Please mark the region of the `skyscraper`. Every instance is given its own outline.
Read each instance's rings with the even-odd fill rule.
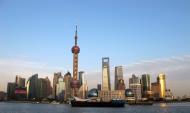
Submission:
[[[21,76],[16,75],[15,82],[17,87],[25,87],[25,78],[19,77]]]
[[[159,74],[157,80],[157,81],[160,85],[160,98],[164,99],[165,98],[166,86],[166,81],[165,74]]]
[[[110,91],[111,90],[110,77],[110,71],[109,62],[109,58],[107,57],[103,58],[102,59],[102,90],[106,91]]]
[[[55,98],[59,101],[64,101],[65,91],[65,83],[63,78],[61,76],[58,81],[58,84],[56,86],[57,90],[56,88],[56,94],[57,98]]]
[[[84,80],[83,81],[84,77],[84,71],[80,71],[79,73],[79,77],[80,87],[82,85]]]
[[[10,100],[15,99],[15,92],[16,84],[14,83],[10,83],[10,81],[7,85],[7,100]]]
[[[32,99],[36,99],[37,98],[37,94],[38,88],[37,90],[38,78],[38,74],[35,74],[33,75],[28,79],[27,84],[27,99],[31,100]]]
[[[145,99],[145,97],[149,97],[149,94],[153,93],[151,91],[150,75],[148,74],[143,74],[141,78],[142,91],[142,95]]]
[[[72,50],[71,50],[73,54],[73,77],[71,82],[72,94],[73,96],[77,96],[78,90],[80,86],[80,83],[78,79],[77,80],[78,76],[78,55],[80,51],[80,49],[78,45],[77,44],[77,37],[78,39],[77,32],[77,27],[76,25],[75,39],[75,44],[72,48]]]
[[[52,93],[55,100],[56,98],[56,84],[57,84],[59,79],[62,75],[61,72],[56,72],[58,73],[54,73],[53,84],[53,90]]]
[[[153,99],[155,100],[159,100],[160,98],[160,84],[157,82],[153,82],[155,83],[151,83],[151,88],[153,95]]]
[[[38,79],[37,88],[38,92],[37,90],[37,99],[40,100],[44,98],[46,98],[50,95],[51,91],[50,80],[49,81],[48,77],[44,78],[40,78]]]
[[[114,83],[115,87],[115,90],[118,90],[119,81],[123,80],[123,70],[122,66],[118,66],[116,67],[115,68],[115,85]]]
[[[97,90],[100,91],[101,91],[101,84],[97,84]]]
[[[133,73],[132,78],[129,78],[129,89],[131,89],[133,91],[134,95],[134,96],[136,99],[137,100],[141,100],[142,96],[140,95],[142,95],[141,90],[141,86],[139,77],[136,77]]]
[[[71,77],[71,73],[69,72],[68,72],[64,75],[65,89],[65,94],[64,99],[66,102],[68,98],[71,98],[71,88],[70,84],[72,79]]]

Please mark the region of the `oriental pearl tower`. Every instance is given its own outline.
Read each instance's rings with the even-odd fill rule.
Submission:
[[[74,36],[75,40],[75,44],[72,48],[71,50],[73,54],[73,76],[72,80],[70,84],[72,89],[72,96],[77,96],[78,90],[80,86],[80,83],[78,79],[77,80],[78,74],[78,55],[80,51],[80,49],[78,45],[77,44],[77,38],[78,40],[77,33],[77,27],[76,25],[75,38]]]

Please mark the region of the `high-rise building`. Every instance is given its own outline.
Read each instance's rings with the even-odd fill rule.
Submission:
[[[6,99],[6,93],[2,91],[0,91],[0,101],[5,101]]]
[[[125,90],[125,84],[123,79],[120,79],[117,84],[117,89],[115,90]]]
[[[129,89],[131,89],[133,91],[135,99],[137,100],[141,100],[142,96],[141,90],[141,86],[139,77],[138,77],[133,74],[131,79],[130,77],[129,80]]]
[[[70,84],[72,79],[71,77],[71,73],[69,72],[68,72],[64,75],[65,89],[65,93],[64,100],[67,101],[70,97],[71,99],[71,90],[72,92]]]
[[[97,87],[98,91],[101,91],[101,84],[97,84]]]
[[[25,78],[19,77],[21,76],[16,75],[15,82],[17,87],[25,87]]]
[[[16,84],[14,83],[10,83],[10,81],[7,85],[7,100],[10,100],[15,99],[15,92]]]
[[[60,77],[56,86],[57,90],[56,88],[56,99],[59,101],[64,101],[65,89],[65,83],[63,78],[61,77]]]
[[[52,95],[53,93],[53,98],[56,99],[56,84],[57,84],[59,79],[62,75],[61,72],[56,72],[58,73],[54,73],[53,84],[53,88]]]
[[[88,89],[87,80],[86,82],[83,78],[83,83],[79,89],[78,96],[79,97],[83,99],[85,99],[87,97]]]
[[[118,89],[119,81],[123,80],[123,67],[122,66],[118,66],[116,67],[115,68],[115,85],[114,83],[115,87],[115,90],[120,90]],[[121,85],[120,84],[120,86],[121,86]]]
[[[79,73],[79,77],[80,87],[82,85],[84,80],[83,81],[84,77],[84,71],[80,71]]]
[[[48,77],[47,77],[43,80],[45,80],[45,84],[46,88],[45,86],[46,90],[45,95],[47,97],[51,95],[52,94],[52,90],[51,83]]]
[[[48,87],[49,87],[48,84],[49,84],[46,78],[39,78],[38,80],[37,87],[37,91],[38,89],[37,94],[37,99],[40,100],[44,98],[47,98],[49,96],[48,92],[49,94]]]
[[[102,90],[106,91],[110,91],[111,90],[110,77],[110,73],[109,58],[107,57],[103,58],[102,59]]]
[[[26,87],[27,85],[27,99],[32,100],[37,98],[37,94],[38,88],[37,90],[38,86],[38,74],[36,74],[32,75],[28,80],[27,83]]]
[[[151,83],[151,88],[153,95],[153,99],[155,100],[159,100],[160,98],[160,84],[157,82],[153,82],[155,83]]]
[[[165,74],[159,74],[157,78],[157,81],[160,85],[160,98],[164,99],[165,98],[166,90],[166,81]]]
[[[143,74],[141,77],[142,93],[142,95],[145,99],[146,98],[150,97],[151,93],[152,93],[151,90],[150,75],[148,74]]]
[[[73,54],[73,77],[71,82],[72,94],[73,96],[77,96],[78,90],[80,86],[80,83],[78,79],[77,80],[78,76],[78,55],[80,51],[80,49],[78,45],[77,44],[77,37],[78,39],[77,32],[77,27],[76,25],[75,39],[75,44],[72,48],[72,50],[71,50]]]
[[[20,101],[25,101],[27,98],[27,91],[26,87],[16,87],[15,90],[15,100]]]

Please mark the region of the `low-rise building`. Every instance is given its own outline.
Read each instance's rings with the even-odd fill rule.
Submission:
[[[125,100],[125,90],[117,90],[113,91],[98,91],[98,98],[102,99],[100,100],[103,101],[107,101],[105,102],[110,101],[114,99],[118,99]]]

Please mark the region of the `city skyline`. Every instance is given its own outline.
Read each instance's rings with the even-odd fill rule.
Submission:
[[[17,75],[29,76],[37,73],[41,76],[50,76],[51,79],[54,72],[62,71],[62,72],[66,73],[68,69],[72,73],[72,55],[70,52],[70,48],[73,44],[73,29],[76,23],[79,27],[79,44],[82,49],[79,59],[79,71],[84,71],[87,78],[95,77],[95,80],[92,80],[90,85],[96,87],[96,83],[101,83],[98,78],[101,78],[101,57],[110,56],[111,81],[113,87],[113,71],[114,66],[123,65],[125,66],[125,83],[132,73],[139,75],[147,73],[154,77],[163,72],[167,75],[167,79],[170,89],[174,89],[174,94],[179,95],[190,94],[189,89],[185,89],[181,88],[188,85],[190,64],[189,25],[190,14],[189,1],[184,1],[182,2],[175,0],[170,4],[171,1],[148,1],[131,1],[111,2],[105,1],[87,2],[78,2],[74,4],[70,2],[50,2],[34,1],[30,2],[18,1],[2,1],[0,7],[3,10],[0,10],[0,31],[2,31],[0,34],[0,52],[1,50],[0,59],[0,76],[4,78],[4,80],[0,80],[0,90],[5,90],[4,82],[7,82]],[[108,6],[105,9],[104,5]],[[93,6],[90,8],[87,6]],[[91,60],[85,60],[89,58]]]

